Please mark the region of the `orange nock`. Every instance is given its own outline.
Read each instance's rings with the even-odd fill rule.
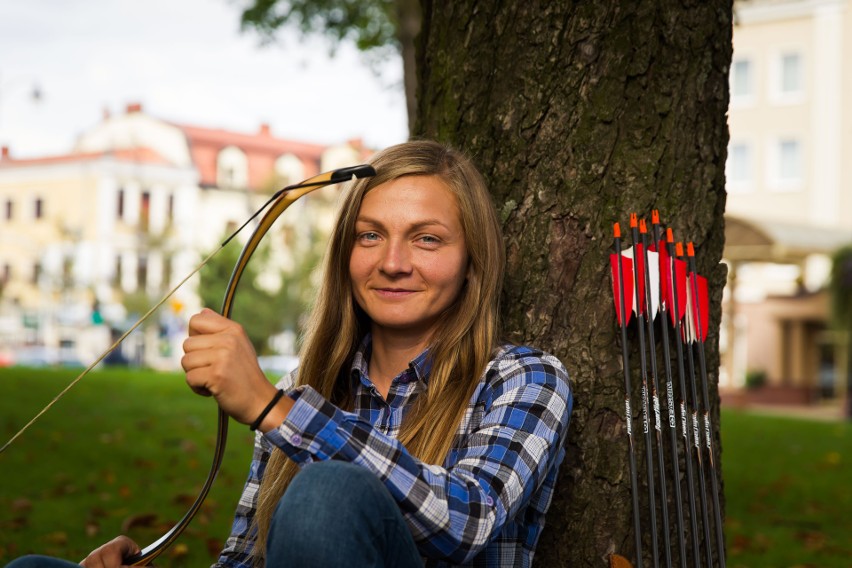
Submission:
[[[647,233],[647,228],[645,219],[642,219],[639,221],[640,233],[645,234]]]
[[[613,227],[613,231],[615,239],[616,238],[620,238],[621,236],[620,226],[618,222],[616,222]]]
[[[676,243],[676,256],[678,257],[682,257],[683,255],[683,246],[681,242],[677,242],[679,243]]]
[[[666,242],[670,244],[674,244],[673,232],[671,228],[667,228],[666,233]]]
[[[687,243],[687,253],[689,257],[694,257],[695,255],[694,247],[692,242]]]
[[[630,227],[635,229],[638,225],[637,224],[637,214],[635,213],[631,213],[630,216]]]
[[[652,210],[652,224],[656,225],[660,223],[659,215],[659,211],[655,209],[656,210]]]

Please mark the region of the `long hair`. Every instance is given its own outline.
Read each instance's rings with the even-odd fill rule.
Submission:
[[[452,447],[456,431],[464,416],[468,403],[497,343],[499,302],[505,258],[501,229],[484,180],[471,161],[458,151],[433,141],[409,141],[376,153],[372,161],[377,173],[373,178],[356,180],[344,199],[325,259],[323,278],[300,352],[300,363],[296,380],[297,385],[309,385],[338,407],[351,410],[353,402],[349,369],[361,341],[370,328],[370,318],[355,304],[349,270],[349,261],[356,237],[355,224],[364,195],[385,182],[412,175],[437,176],[456,198],[469,260],[467,279],[454,303],[445,312],[429,343],[432,366],[427,391],[419,395],[401,427],[398,439],[411,454],[426,463],[440,465]],[[282,451],[273,451],[260,485],[255,520],[258,535],[253,554],[259,563],[265,555],[266,535],[278,502],[299,468]]]

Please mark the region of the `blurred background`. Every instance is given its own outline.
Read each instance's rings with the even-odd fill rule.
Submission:
[[[207,0],[137,2],[98,0],[63,2],[41,1],[0,4],[0,357],[0,365],[77,365],[90,362],[269,197],[272,191],[325,170],[362,163],[372,151],[407,139],[407,118],[400,57],[364,56],[352,42],[335,43],[320,35],[302,34],[293,27],[273,37],[239,25],[241,13],[250,3]],[[291,363],[273,355],[293,355],[295,330],[316,254],[330,227],[336,191],[332,189],[297,206],[285,216],[265,258],[258,259],[262,280],[247,283],[270,293],[245,309],[255,329],[259,351],[275,370]],[[223,264],[232,254],[176,294],[173,301],[109,360],[162,369],[176,369],[185,321],[204,304],[217,309],[229,272]],[[289,294],[275,325],[275,306],[259,304]]]
[[[279,188],[325,170],[364,162],[375,150],[407,139],[408,123],[400,52],[392,45],[364,54],[350,40],[336,41],[286,25],[269,35],[239,24],[250,0],[77,0],[0,1],[0,365],[3,441],[15,432],[82,367],[87,366]],[[725,262],[729,267],[720,337],[727,539],[733,566],[848,566],[849,452],[852,282],[852,4],[846,0],[736,0],[730,93]],[[0,561],[31,550],[74,558],[120,531],[142,530],[141,540],[157,537],[193,496],[200,473],[178,475],[208,459],[213,427],[194,417],[207,412],[206,401],[186,395],[178,371],[187,318],[202,306],[217,308],[244,234],[215,258],[103,362],[123,369],[84,382],[62,411],[46,416],[29,445],[2,458],[0,492]],[[308,306],[338,194],[329,187],[293,205],[251,262],[233,315],[245,325],[270,377],[294,367],[300,322]],[[207,562],[220,550],[251,451],[251,437],[240,431],[198,526],[171,553],[164,565]],[[156,492],[180,495],[165,509],[148,501]],[[751,419],[769,412],[798,422]],[[351,5],[388,8],[393,2],[367,1]],[[52,452],[60,463],[45,467],[43,452]]]
[[[271,35],[239,27],[242,11],[253,3],[220,0],[150,1],[143,6],[127,1],[89,0],[69,3],[36,0],[0,6],[0,364],[71,364],[90,360],[189,270],[274,189],[321,171],[363,161],[372,151],[407,138],[407,118],[401,59],[396,48],[359,53],[353,41],[336,41],[286,25]],[[845,1],[749,1],[735,2],[734,57],[731,67],[725,261],[731,274],[724,298],[719,383],[726,403],[799,406],[831,414],[846,414],[850,361],[852,204],[852,134],[850,46],[852,12]],[[272,240],[258,288],[290,295],[279,330],[260,325],[258,347],[264,356],[291,355],[312,266],[330,223],[334,190],[309,205],[311,223],[291,223],[299,214],[285,215],[283,236]],[[182,325],[226,275],[210,276],[185,288],[138,339],[129,342],[115,358],[156,368],[175,369]],[[271,310],[249,311],[261,318]]]

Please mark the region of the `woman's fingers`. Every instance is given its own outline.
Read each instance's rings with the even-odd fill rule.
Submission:
[[[126,536],[122,535],[106,543],[89,554],[80,564],[86,568],[118,568],[124,566],[124,559],[140,552],[140,548],[133,540]]]
[[[189,319],[190,336],[183,342],[184,354],[181,363],[186,375],[187,383],[196,394],[215,397],[219,406],[235,419],[244,423],[250,423],[269,398],[269,390],[274,390],[260,368],[254,348],[242,326],[206,308]]]

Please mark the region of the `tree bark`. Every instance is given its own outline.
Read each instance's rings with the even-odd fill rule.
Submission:
[[[475,0],[423,0],[424,16],[417,61],[419,90],[416,134],[445,141],[469,153],[485,174],[504,225],[508,261],[503,300],[504,333],[510,340],[536,345],[561,357],[572,376],[576,402],[557,490],[536,555],[537,566],[605,566],[613,552],[635,561],[620,341],[613,307],[608,255],[612,250],[612,224],[617,221],[624,227],[631,211],[648,219],[655,208],[679,240],[694,241],[699,272],[708,278],[711,297],[710,335],[706,343],[717,468],[721,480],[718,398],[718,334],[726,272],[720,263],[724,241],[724,168],[727,142],[728,70],[731,58],[732,0],[619,0],[479,2]],[[636,448],[642,499],[642,528],[649,527],[643,443]],[[640,407],[635,328],[629,329],[635,408]],[[643,555],[650,562],[650,536],[643,530]],[[639,412],[634,411],[634,433],[642,433]]]

